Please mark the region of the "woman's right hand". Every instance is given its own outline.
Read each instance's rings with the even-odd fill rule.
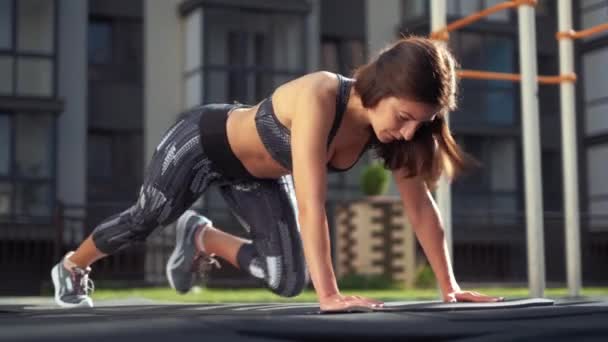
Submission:
[[[384,303],[380,301],[372,299],[354,295],[345,296],[338,293],[330,296],[319,299],[320,307],[320,311],[347,311],[350,309],[362,308],[371,310],[377,308],[382,307]]]

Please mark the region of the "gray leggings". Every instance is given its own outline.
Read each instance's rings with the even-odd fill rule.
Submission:
[[[111,254],[145,239],[159,226],[166,226],[177,220],[211,185],[217,186],[225,201],[244,228],[249,232],[253,243],[244,245],[237,254],[239,267],[257,278],[263,279],[271,290],[281,296],[294,296],[300,293],[308,281],[297,217],[293,184],[289,175],[279,179],[229,180],[221,174],[205,154],[201,146],[198,124],[203,111],[199,108],[183,114],[165,135],[155,151],[146,172],[137,202],[122,213],[109,217],[93,230],[92,236],[97,248],[105,254]]]

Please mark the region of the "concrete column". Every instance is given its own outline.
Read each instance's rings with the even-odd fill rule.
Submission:
[[[368,57],[374,57],[377,52],[388,44],[394,42],[397,36],[397,32],[401,18],[401,13],[400,0],[384,0],[380,1],[374,0],[367,0],[365,13],[367,14],[367,28],[366,33],[367,37]]]
[[[156,146],[160,141],[162,135],[174,121],[177,115],[183,108],[182,83],[183,58],[182,35],[182,25],[178,10],[181,0],[144,0],[144,60],[145,66],[144,85],[144,144],[145,162],[149,160]]]
[[[79,1],[61,0],[57,3],[59,7],[58,28],[58,74],[58,96],[63,99],[65,104],[64,112],[60,114],[58,120],[57,195],[58,199],[64,203],[70,205],[84,206],[86,202],[87,135],[87,43],[88,1]]]
[[[182,74],[185,54],[182,42],[183,36],[183,26],[178,10],[181,0],[145,0],[144,5],[144,85],[144,149],[146,165],[163,134],[175,120],[177,116],[183,109],[183,78]],[[147,244],[152,247],[146,252],[145,269],[145,279],[148,283],[157,284],[166,284],[164,273],[165,260],[163,250],[170,250],[174,243],[174,229],[165,229],[158,233],[148,237]]]

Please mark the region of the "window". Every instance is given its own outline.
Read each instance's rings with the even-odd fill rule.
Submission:
[[[304,73],[306,69],[305,48],[305,16],[300,13],[224,8],[202,8],[189,12],[185,19],[185,68],[184,72],[185,102],[187,107],[192,107],[201,103],[211,103],[218,102],[231,103],[236,101],[241,103],[252,104],[271,94],[277,86]]]
[[[605,47],[589,52],[583,55],[583,82],[584,92],[585,132],[587,136],[592,136],[608,133],[608,70],[605,66],[608,55],[608,47]]]
[[[107,183],[111,181],[113,168],[112,157],[113,142],[112,135],[108,134],[103,134],[89,133],[88,140],[88,153],[87,174],[90,182],[97,184],[102,183]]]
[[[446,1],[447,5],[447,12],[448,16],[465,17],[482,10],[496,5],[505,1],[501,0],[450,0]],[[505,10],[498,12],[486,17],[484,20],[495,21],[508,21],[510,17],[510,11]]]
[[[112,28],[111,21],[95,19],[90,21],[89,20],[88,33],[88,61],[92,64],[110,64],[112,57]]]
[[[55,117],[50,114],[5,113],[0,115],[0,216],[24,219],[47,218],[51,216],[53,203],[55,173],[54,169],[55,151]]]
[[[513,224],[514,215],[520,210],[518,185],[519,181],[517,146],[515,138],[466,136],[460,139],[460,143],[466,152],[470,153],[475,159],[481,163],[481,167],[470,174],[465,176],[454,183],[454,200],[453,200],[455,216],[470,223]]]
[[[511,82],[487,80],[473,80],[463,79],[460,84],[459,109],[452,117],[454,124],[459,125],[482,124],[498,126],[512,126],[517,123],[515,103],[517,98],[518,85]],[[451,47],[463,69],[468,69],[498,72],[514,72],[515,66],[515,40],[509,36],[503,36],[480,33],[464,32],[457,32],[452,34],[450,42]]]
[[[422,18],[428,18],[430,11],[430,1],[426,0],[402,0],[402,17],[407,20]]]
[[[588,195],[589,213],[591,216],[590,228],[593,230],[608,230],[608,182],[605,181],[606,175],[606,170],[608,170],[608,144],[601,144],[588,148],[587,153],[587,167],[588,187],[587,191]]]
[[[13,25],[12,15],[13,9],[13,0],[0,0],[0,49],[9,49],[12,47]]]
[[[17,16],[18,20],[17,35],[17,45],[19,51],[24,51],[51,54],[54,50],[53,44],[54,42],[54,13],[55,6],[54,1],[42,0],[20,0],[16,2],[17,4]]]
[[[54,69],[56,54],[55,48],[56,16],[56,0],[0,0],[0,75],[0,96],[12,95],[42,97],[50,97],[55,95],[54,82],[55,78]]]
[[[580,12],[580,22],[582,27],[579,28],[580,30],[585,29],[601,24],[608,22],[608,1],[604,0],[591,0],[589,1],[581,1],[579,4]],[[598,38],[608,36],[608,32],[605,31],[583,39],[585,41],[594,40]]]
[[[12,159],[10,145],[11,147],[11,126],[10,128],[11,120],[10,122],[11,117],[5,114],[0,114],[0,176],[4,176],[8,175],[10,168]]]

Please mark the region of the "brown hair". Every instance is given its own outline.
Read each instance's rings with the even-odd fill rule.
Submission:
[[[393,170],[403,168],[407,177],[421,176],[432,189],[444,170],[451,179],[475,162],[459,148],[452,136],[446,121],[448,112],[456,108],[456,100],[457,86],[455,70],[456,62],[453,56],[444,44],[428,39],[414,36],[403,38],[381,51],[379,55],[367,64],[360,67],[355,71],[355,90],[360,96],[364,107],[373,108],[381,99],[391,96],[424,103],[440,107],[440,111],[432,122],[422,125],[410,141],[396,141],[389,143],[381,143],[372,133],[374,150],[386,168]]]

